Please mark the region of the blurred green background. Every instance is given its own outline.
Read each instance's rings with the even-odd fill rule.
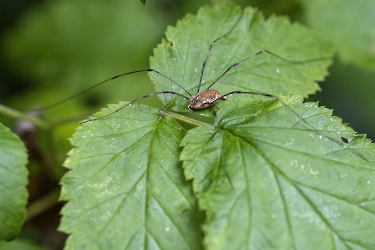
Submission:
[[[175,25],[176,21],[188,13],[196,13],[199,7],[206,4],[211,5],[228,2],[224,0],[203,0],[199,1],[185,0],[148,0],[144,6],[139,0],[100,0],[84,1],[62,0],[58,1],[36,0],[2,0],[0,4],[0,32],[1,36],[0,57],[0,103],[21,111],[25,111],[37,106],[46,106],[78,92],[107,78],[126,72],[148,68],[148,61],[153,49],[161,40],[168,25]],[[153,86],[146,73],[139,73],[112,81],[90,92],[42,114],[45,119],[55,124],[52,130],[46,131],[29,130],[25,132],[13,118],[0,114],[0,122],[21,133],[30,152],[30,204],[44,204],[44,208],[34,215],[29,217],[20,238],[27,239],[46,249],[62,249],[66,235],[56,231],[59,221],[58,213],[62,204],[55,205],[58,194],[58,182],[64,172],[61,166],[67,153],[71,148],[67,138],[71,136],[79,122],[109,103],[132,100],[137,97],[153,92]],[[322,91],[311,97],[307,101],[318,101],[322,105],[334,110],[333,115],[340,117],[356,131],[375,139],[375,117],[372,110],[375,105],[375,69],[370,58],[370,63],[350,63],[350,59],[338,56],[329,70],[330,74],[321,85]],[[291,20],[309,25],[308,5],[305,1],[289,0],[239,0],[234,2],[242,6],[254,6],[261,10],[267,17],[273,14],[289,16]],[[140,102],[157,107],[161,104],[153,96]],[[370,33],[369,40],[375,37],[375,30],[364,26],[364,33]],[[0,249],[10,249],[11,245],[0,245]],[[361,37],[354,37],[361,43]],[[373,50],[375,55],[375,38]],[[351,54],[356,54],[354,48]],[[338,58],[344,58],[344,62]]]

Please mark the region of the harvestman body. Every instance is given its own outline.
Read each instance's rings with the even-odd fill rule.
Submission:
[[[214,104],[217,100],[222,99],[226,99],[226,96],[222,97],[221,97],[219,92],[216,90],[207,90],[203,92],[200,95],[194,96],[190,99],[188,100],[190,101],[188,107],[190,109],[204,109]]]
[[[137,101],[137,100],[149,97],[153,95],[166,94],[173,94],[189,100],[188,108],[198,110],[207,108],[215,104],[219,100],[225,100],[230,94],[246,94],[259,95],[269,97],[276,99],[288,109],[297,116],[314,131],[332,141],[346,148],[362,159],[368,161],[364,156],[351,148],[343,144],[342,142],[324,134],[323,134],[309,123],[291,108],[277,97],[277,96],[269,94],[252,92],[239,91],[235,91],[222,95],[216,90],[210,89],[215,83],[234,67],[254,57],[263,53],[267,53],[279,59],[292,64],[299,64],[323,60],[329,58],[320,58],[301,61],[293,61],[285,59],[267,50],[263,50],[248,57],[237,63],[233,64],[223,73],[204,91],[200,94],[200,88],[206,64],[207,61],[214,43],[229,35],[237,25],[243,15],[241,15],[234,26],[224,35],[213,41],[210,46],[202,67],[200,79],[198,87],[197,94],[194,96],[190,93],[178,83],[169,77],[153,69],[145,69],[121,74],[98,83],[87,89],[81,92],[56,103],[46,107],[43,109],[49,109],[87,92],[92,89],[111,80],[127,75],[142,72],[153,72],[166,78],[184,90],[190,97],[190,98],[178,93],[171,91],[164,91],[152,93],[138,98],[121,107],[121,108],[113,112],[98,118],[87,120],[81,123],[83,124],[91,121],[95,121],[110,116]]]

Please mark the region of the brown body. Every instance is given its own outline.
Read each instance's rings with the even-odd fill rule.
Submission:
[[[214,90],[207,90],[196,96],[192,96],[192,97],[188,106],[188,108],[193,109],[204,109],[214,104],[217,100],[221,99],[225,99],[227,97],[221,97],[220,93],[218,91]]]

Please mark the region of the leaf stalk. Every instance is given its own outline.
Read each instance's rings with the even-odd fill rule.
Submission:
[[[17,110],[11,108],[4,105],[0,104],[0,113],[19,119],[27,121],[39,127],[44,129],[48,129],[49,127],[49,125],[45,122],[38,118],[34,117],[31,116]]]
[[[166,115],[171,117],[177,120],[183,121],[183,122],[198,126],[208,125],[207,124],[207,123],[202,122],[185,116],[171,112],[167,111],[159,111],[164,115]]]

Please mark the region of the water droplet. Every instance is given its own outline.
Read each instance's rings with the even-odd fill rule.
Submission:
[[[167,227],[165,230],[168,232],[170,229]]]
[[[195,68],[195,72],[197,72],[197,68]]]
[[[279,73],[281,71],[278,69],[276,69],[276,72]]]
[[[367,184],[370,184],[372,182],[368,181],[367,180]]]

